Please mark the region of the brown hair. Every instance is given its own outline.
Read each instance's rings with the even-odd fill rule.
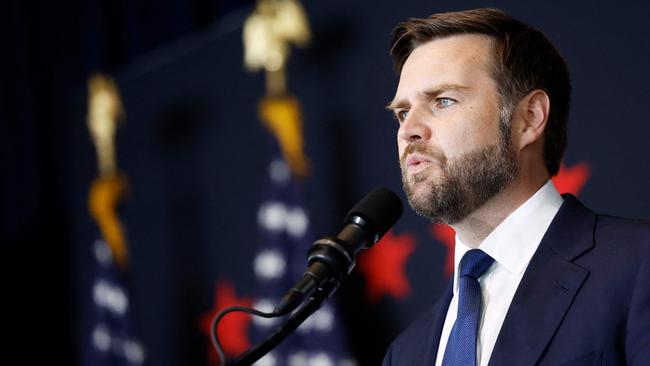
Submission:
[[[466,11],[435,14],[425,19],[412,18],[397,25],[391,35],[391,54],[396,72],[400,73],[404,63],[414,49],[431,40],[459,34],[481,34],[489,36],[494,40],[494,63],[493,76],[498,86],[502,107],[511,112],[522,97],[535,89],[542,89],[548,94],[551,104],[547,125],[544,134],[544,158],[547,169],[551,176],[556,175],[567,144],[567,127],[571,88],[568,69],[565,61],[548,39],[539,31],[515,19],[498,9],[482,8]]]

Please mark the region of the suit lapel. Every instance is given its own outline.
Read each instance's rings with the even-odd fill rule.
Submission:
[[[434,365],[437,355],[441,335],[450,302],[453,295],[453,279],[449,281],[449,282],[442,296],[432,311],[433,321],[429,337],[430,341],[425,343],[429,345],[425,353],[425,360],[424,365]]]
[[[588,271],[572,263],[576,257],[593,247],[593,231],[596,215],[581,204],[572,195],[564,195],[565,200],[544,236],[525,273],[510,306],[493,350],[489,365],[515,364],[520,365],[533,365],[537,363],[550,342],[583,283],[588,275]]]

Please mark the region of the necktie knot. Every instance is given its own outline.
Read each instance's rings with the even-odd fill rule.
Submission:
[[[492,264],[495,260],[488,255],[488,254],[479,249],[472,249],[465,253],[461,260],[460,265],[460,276],[458,277],[469,276],[478,279]]]

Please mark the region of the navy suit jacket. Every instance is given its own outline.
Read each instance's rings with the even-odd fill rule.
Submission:
[[[498,336],[489,362],[489,366],[514,365],[520,366],[533,365],[650,365],[650,223],[599,215],[585,207],[572,195],[564,195],[564,202],[551,224],[527,268],[512,301]],[[442,329],[452,294],[451,282],[435,307],[412,325],[393,342],[386,354],[383,365],[403,366],[434,365]]]

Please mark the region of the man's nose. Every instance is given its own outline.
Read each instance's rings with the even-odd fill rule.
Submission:
[[[426,118],[420,110],[412,109],[401,123],[398,133],[398,137],[403,140],[409,142],[420,140],[428,141],[431,137],[431,131],[426,122]]]

